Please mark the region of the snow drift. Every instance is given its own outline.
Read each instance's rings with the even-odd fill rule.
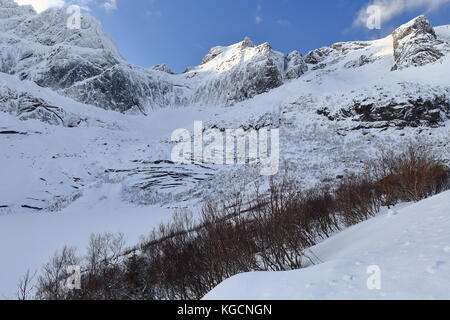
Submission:
[[[416,204],[406,206],[397,210],[391,210],[377,217],[348,229],[312,248],[317,264],[302,270],[274,273],[267,272],[242,274],[225,281],[207,295],[205,299],[255,300],[286,299],[304,300],[311,299],[426,299],[450,299],[449,285],[450,281],[450,201],[450,192],[446,192]],[[370,286],[374,271],[380,271],[380,289]]]

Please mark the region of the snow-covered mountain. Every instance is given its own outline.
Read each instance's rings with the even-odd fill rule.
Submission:
[[[124,61],[111,39],[105,33],[97,20],[88,14],[82,14],[81,29],[70,29],[66,27],[68,16],[65,8],[51,9],[37,15],[31,7],[19,6],[12,0],[3,0],[0,4],[2,57],[1,58],[2,72],[19,76],[21,80],[31,80],[40,86],[50,88],[83,103],[94,104],[103,108],[123,112],[132,111],[145,113],[155,108],[190,104],[198,102],[207,103],[229,104],[247,99],[281,85],[284,77],[295,78],[302,74],[306,68],[300,55],[296,52],[286,57],[282,54],[272,50],[269,44],[254,46],[249,38],[231,47],[214,47],[203,60],[203,65],[191,69],[181,76],[169,76],[173,74],[167,66],[159,65],[150,70],[131,65]]]
[[[182,75],[174,75],[168,66],[159,65],[150,70],[131,65],[123,59],[111,39],[106,34],[97,20],[88,14],[82,14],[81,29],[70,29],[66,27],[68,15],[64,8],[48,10],[37,15],[30,6],[18,6],[13,0],[2,0],[0,4],[0,18],[1,71],[6,74],[15,75],[22,80],[29,80],[41,87],[49,88],[82,103],[93,104],[105,109],[123,112],[147,113],[156,108],[197,104],[232,105],[281,86],[287,81],[298,78],[306,74],[313,74],[317,79],[336,69],[341,61],[346,61],[342,68],[357,69],[365,65],[372,65],[389,57],[388,52],[393,48],[395,58],[390,69],[394,70],[420,66],[441,61],[450,50],[445,38],[439,39],[426,17],[420,17],[397,29],[389,40],[391,44],[384,53],[376,42],[361,42],[339,43],[310,52],[304,58],[297,50],[287,55],[274,51],[268,43],[256,46],[247,38],[241,42],[227,47],[214,47],[203,59],[201,65],[188,69]],[[61,112],[50,112],[48,108],[40,108],[39,113],[32,108],[27,108],[25,119],[36,115],[44,120],[62,118]],[[7,100],[19,100],[12,97]],[[21,116],[24,110],[18,110]]]
[[[268,43],[255,45],[247,38],[237,44],[212,48],[197,67],[188,68],[183,74],[174,74],[166,64],[144,69],[127,63],[96,19],[88,14],[82,16],[81,30],[66,28],[67,13],[64,8],[48,10],[38,15],[30,6],[19,6],[12,0],[0,0],[0,106],[1,126],[6,162],[25,159],[42,170],[38,182],[29,184],[32,190],[18,190],[13,198],[1,199],[0,205],[13,211],[20,207],[48,210],[79,198],[87,184],[111,179],[123,183],[124,199],[143,204],[187,200],[193,198],[202,199],[219,188],[227,190],[236,184],[218,184],[214,179],[230,179],[240,167],[205,166],[179,167],[170,163],[170,133],[177,128],[192,128],[194,120],[202,120],[207,128],[280,128],[283,164],[298,167],[299,179],[310,184],[330,179],[349,170],[357,170],[361,159],[370,157],[378,145],[402,144],[408,139],[419,136],[432,141],[443,155],[448,155],[448,120],[450,116],[450,89],[448,79],[450,48],[450,26],[433,28],[427,19],[421,16],[400,27],[389,36],[381,40],[338,43],[312,51],[303,56],[297,50],[287,55],[273,50]],[[65,169],[56,169],[42,155],[48,156],[57,164],[64,163]],[[56,180],[49,181],[49,169]],[[18,169],[15,177],[22,175],[24,170]],[[331,163],[324,171],[323,162]],[[62,135],[69,140],[61,144]]]
[[[194,121],[203,121],[205,128],[231,129],[280,128],[281,172],[288,168],[305,188],[321,182],[331,183],[344,174],[361,169],[361,162],[374,156],[380,146],[396,148],[413,139],[428,140],[445,159],[450,160],[449,126],[450,108],[450,26],[433,27],[425,17],[419,17],[401,27],[384,39],[338,43],[303,54],[295,51],[287,55],[273,50],[269,44],[254,45],[248,37],[237,44],[212,48],[198,66],[189,68],[182,74],[174,74],[167,65],[158,65],[148,70],[126,62],[96,19],[88,14],[82,15],[82,29],[68,29],[66,9],[50,9],[37,15],[30,6],[19,6],[12,0],[0,0],[0,151],[0,242],[18,241],[14,251],[42,252],[32,258],[14,256],[7,272],[0,267],[0,283],[7,283],[5,294],[9,295],[17,283],[11,272],[22,275],[25,267],[38,267],[49,255],[63,244],[84,246],[89,233],[125,231],[132,241],[171,215],[173,208],[189,208],[195,212],[198,204],[211,195],[243,192],[257,179],[261,179],[257,166],[226,166],[201,164],[179,165],[171,162],[171,133],[178,128],[193,129]],[[37,222],[37,212],[46,218]],[[14,254],[8,251],[3,256]]]

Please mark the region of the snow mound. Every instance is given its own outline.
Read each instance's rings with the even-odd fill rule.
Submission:
[[[287,272],[271,273],[267,272],[242,274],[225,281],[207,295],[204,299],[237,299],[241,300],[266,299],[429,299],[450,299],[450,191],[449,191],[396,211],[395,215],[387,213],[348,229],[310,249],[322,263],[300,270]]]
[[[447,26],[443,26],[435,27],[435,31],[437,35],[438,39],[439,39],[448,43],[450,43],[450,25],[445,25]]]

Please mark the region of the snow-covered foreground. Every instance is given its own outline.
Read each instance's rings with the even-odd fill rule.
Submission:
[[[416,204],[411,205],[397,211],[383,214],[375,218],[350,228],[316,246],[312,250],[324,263],[300,270],[274,273],[251,273],[238,275],[224,282],[206,296],[205,300],[218,299],[261,299],[265,300],[274,299],[389,299],[450,299],[450,191],[444,193]],[[381,289],[370,290],[377,274],[373,271],[380,271]]]
[[[0,299],[16,299],[17,283],[29,268],[30,272],[40,271],[43,264],[47,263],[52,255],[66,245],[77,248],[77,253],[83,255],[89,243],[91,233],[99,234],[108,232],[115,233],[123,233],[128,245],[135,245],[141,236],[148,235],[151,230],[162,222],[167,222],[172,216],[172,210],[166,209],[156,206],[140,207],[125,203],[120,201],[121,185],[111,184],[93,188],[92,192],[61,212],[51,214],[25,213],[0,216],[0,241],[1,245],[0,258]]]

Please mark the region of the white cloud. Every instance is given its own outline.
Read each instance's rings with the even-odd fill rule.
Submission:
[[[32,5],[37,12],[41,12],[51,7],[61,7],[65,5],[65,1],[63,0],[16,0],[14,1],[20,5]]]
[[[367,12],[367,8],[373,5],[377,6],[380,10],[381,16],[381,22],[387,22],[391,20],[402,13],[414,10],[420,9],[424,9],[429,12],[437,9],[444,5],[449,4],[450,0],[372,0],[364,7],[360,10],[356,19],[353,24],[356,26],[360,26],[365,25],[370,17],[370,13]]]
[[[149,17],[157,18],[162,17],[163,14],[161,10],[157,9],[156,4],[156,0],[149,0],[149,7],[151,8],[144,13]]]
[[[260,5],[258,5],[256,10],[255,19],[255,23],[258,24],[262,23],[263,21],[262,10],[262,6]]]
[[[13,0],[20,5],[32,5],[37,12],[39,13],[51,7],[61,7],[65,5],[71,5],[73,4],[81,6],[83,10],[90,11],[88,5],[93,4],[98,5],[105,9],[105,10],[109,11],[117,9],[117,0]]]
[[[109,0],[104,3],[103,2],[103,6],[107,11],[116,10],[117,8],[117,0]]]
[[[283,27],[287,27],[291,24],[289,20],[285,19],[279,19],[275,21],[276,24]]]

